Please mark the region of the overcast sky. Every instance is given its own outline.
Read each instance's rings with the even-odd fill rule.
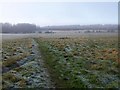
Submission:
[[[52,3],[54,2],[47,3],[49,2],[41,3],[43,2],[33,3],[27,2],[25,3],[5,3],[0,5],[2,5],[1,12],[1,17],[2,17],[0,21],[3,22],[8,22],[13,24],[18,23],[31,23],[36,24],[41,26],[52,25],[63,25],[80,24],[116,24],[118,23],[118,3],[116,2],[80,2],[62,2]]]

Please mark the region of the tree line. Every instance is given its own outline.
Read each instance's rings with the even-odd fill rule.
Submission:
[[[113,31],[118,30],[118,25],[114,24],[109,24],[101,25],[103,24],[88,25],[68,25],[54,26],[49,26],[41,27],[34,24],[24,23],[13,24],[13,25],[9,23],[0,23],[0,24],[2,27],[2,33],[32,33],[45,31],[54,30],[69,30],[67,31],[72,30],[102,30]]]

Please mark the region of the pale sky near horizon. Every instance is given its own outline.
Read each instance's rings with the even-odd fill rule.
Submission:
[[[3,3],[1,7],[1,18],[0,22],[8,22],[13,24],[20,23],[31,23],[36,24],[41,26],[54,25],[72,25],[77,24],[81,25],[85,24],[117,24],[118,22],[118,3],[116,2],[41,2],[35,3],[37,2],[32,3],[28,2],[21,3],[17,3],[13,2],[15,3]]]

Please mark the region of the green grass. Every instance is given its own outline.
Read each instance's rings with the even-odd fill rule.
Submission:
[[[63,39],[59,38],[40,38],[35,40],[38,42],[40,50],[42,53],[42,57],[45,61],[45,63],[48,68],[52,78],[55,82],[56,83],[56,87],[73,88],[71,87],[80,88],[84,88],[95,87],[93,88],[102,87],[112,87],[110,83],[113,83],[113,88],[116,84],[116,87],[118,87],[118,82],[120,82],[118,72],[118,62],[119,64],[118,55],[118,44],[117,37],[92,37],[90,38],[67,38]],[[105,76],[108,74],[109,74],[111,78]],[[103,78],[103,81],[101,81],[101,78]]]

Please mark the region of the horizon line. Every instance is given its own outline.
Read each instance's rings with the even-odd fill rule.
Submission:
[[[62,24],[54,25],[56,24],[52,25],[42,25],[33,23],[25,22],[16,23],[4,22],[0,22],[0,23],[4,24],[7,23],[12,25],[23,24],[33,24],[33,25],[45,27],[46,26],[64,26],[77,25],[81,25],[79,26],[86,25],[118,25],[118,22],[117,24],[113,23],[107,23],[99,24],[101,23],[91,24]]]

